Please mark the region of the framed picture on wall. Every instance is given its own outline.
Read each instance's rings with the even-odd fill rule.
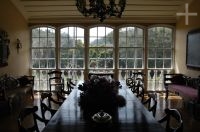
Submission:
[[[7,66],[8,64],[9,49],[9,46],[10,40],[8,39],[8,35],[6,31],[5,33],[5,31],[0,29],[0,67]]]

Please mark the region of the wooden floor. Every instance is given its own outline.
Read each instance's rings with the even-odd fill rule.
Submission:
[[[187,103],[185,103],[181,97],[173,95],[170,95],[168,101],[165,101],[165,94],[161,93],[157,93],[158,95],[158,103],[156,117],[155,117],[157,120],[161,118],[163,114],[163,110],[167,107],[170,108],[174,108],[178,109],[181,113],[183,117],[184,125],[184,132],[198,132],[200,129],[200,121],[194,119],[190,111],[190,109]],[[2,115],[0,118],[0,132],[18,132],[17,121],[17,116],[19,112],[19,109],[16,109],[12,114],[8,115]],[[39,107],[39,101],[40,95],[39,93],[35,93],[34,96],[34,100],[33,100],[29,98],[26,102],[26,106],[31,105],[38,105]],[[40,124],[40,129],[41,129],[45,126],[41,125]],[[37,112],[40,114],[40,111]]]

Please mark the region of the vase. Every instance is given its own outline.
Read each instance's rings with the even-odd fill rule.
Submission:
[[[118,111],[119,104],[118,106],[117,101],[118,100],[114,99],[115,98],[111,96],[109,97],[103,96],[100,98],[97,97],[99,96],[86,96],[82,95],[80,98],[79,102],[84,119],[89,120],[91,120],[91,117],[96,113],[102,110],[107,113],[111,115],[115,121],[115,116],[117,115]]]

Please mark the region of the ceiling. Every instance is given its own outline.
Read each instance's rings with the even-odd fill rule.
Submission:
[[[99,22],[99,20],[91,18],[85,18],[77,9],[76,4],[76,0],[10,0],[17,8],[22,14],[28,22],[29,23],[78,23],[82,23]],[[178,18],[176,15],[177,12],[183,12],[185,8],[185,4],[190,2],[193,0],[127,0],[126,3],[125,11],[123,13],[121,18],[109,18],[104,21],[105,22],[120,23],[128,23],[132,22],[137,23],[176,23],[176,22]]]

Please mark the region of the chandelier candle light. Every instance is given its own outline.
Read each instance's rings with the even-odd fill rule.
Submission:
[[[117,0],[118,2],[118,4],[115,3],[115,0],[76,0],[76,4],[77,8],[85,17],[92,16],[94,17],[92,18],[99,18],[100,22],[103,22],[106,18],[114,16],[120,18],[125,8],[126,2],[126,0]]]

